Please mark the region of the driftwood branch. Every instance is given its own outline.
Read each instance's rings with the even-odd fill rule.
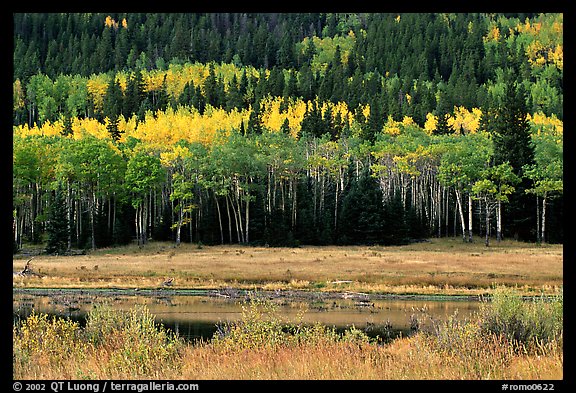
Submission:
[[[28,259],[22,271],[13,273],[14,276],[24,276],[22,277],[31,276],[37,276],[41,277],[42,275],[33,271],[31,267],[30,263],[35,257],[34,255],[32,258]]]

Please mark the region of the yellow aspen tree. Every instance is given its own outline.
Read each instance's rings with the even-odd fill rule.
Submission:
[[[282,97],[275,97],[267,96],[260,102],[261,106],[262,118],[262,122],[264,126],[273,131],[279,131],[284,121],[287,117],[287,112],[282,113],[280,109],[282,102],[283,104],[284,98]]]
[[[480,109],[474,107],[471,112],[466,108],[462,106],[454,106],[454,116],[449,116],[448,120],[448,124],[454,131],[458,132],[462,129],[466,133],[470,133],[477,132],[479,126],[480,118],[482,113]]]
[[[291,135],[296,138],[298,134],[301,130],[301,124],[306,112],[307,104],[301,99],[299,98],[295,101],[291,101],[288,106],[287,114],[287,118],[289,123],[290,131]]]
[[[400,126],[401,122],[395,121],[392,116],[393,115],[389,115],[383,127],[383,132],[387,134],[395,136],[395,135],[399,135],[401,133]]]
[[[16,110],[20,108],[23,108],[25,104],[24,101],[24,92],[20,79],[15,79],[17,80],[13,82],[13,110]]]
[[[438,120],[436,116],[435,115],[431,113],[427,113],[426,118],[425,124],[424,125],[424,129],[428,135],[432,135],[433,133],[436,129]]]
[[[92,100],[96,111],[101,112],[103,108],[103,99],[106,93],[110,80],[110,78],[105,74],[92,74],[87,82],[87,87],[88,93]]]
[[[96,137],[100,139],[104,139],[109,138],[109,134],[106,128],[106,124],[100,122],[96,119],[92,118],[87,118],[83,119],[80,119],[78,126],[78,132],[74,131],[74,139],[77,140],[83,138],[85,134],[91,135]]]

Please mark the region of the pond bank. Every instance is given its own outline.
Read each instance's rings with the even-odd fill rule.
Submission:
[[[436,300],[465,301],[480,301],[486,297],[482,295],[452,295],[430,294],[401,294],[379,293],[366,293],[346,291],[338,292],[295,290],[252,290],[232,288],[216,289],[164,289],[100,288],[13,288],[13,294],[23,294],[28,293],[38,296],[78,295],[123,296],[127,295],[134,296],[138,295],[145,296],[196,296],[217,297],[235,300],[240,300],[253,298],[270,299],[311,300],[350,299],[361,301],[366,300],[421,300],[432,301]]]

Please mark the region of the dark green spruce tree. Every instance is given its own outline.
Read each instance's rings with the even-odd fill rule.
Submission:
[[[121,133],[118,127],[118,119],[123,107],[124,100],[121,88],[118,79],[114,79],[108,86],[103,102],[103,114],[106,119],[108,117],[107,130],[111,137],[115,142],[119,140]]]
[[[514,193],[509,196],[509,203],[503,213],[503,223],[504,235],[523,240],[530,240],[535,236],[529,232],[535,227],[534,216],[535,208],[533,198],[524,191],[531,186],[529,179],[523,176],[523,166],[534,164],[534,151],[531,143],[530,128],[527,118],[528,111],[527,107],[526,94],[522,86],[510,71],[507,77],[504,97],[494,111],[494,116],[489,123],[493,135],[494,147],[494,162],[496,166],[508,161],[513,169],[515,174],[522,179],[520,184],[516,185]]]
[[[534,163],[534,151],[531,143],[530,128],[527,115],[529,113],[526,102],[526,93],[521,84],[516,81],[512,75],[508,75],[507,82],[505,88],[505,93],[502,101],[495,111],[495,116],[492,122],[492,129],[494,145],[494,156],[495,164],[498,165],[508,161],[513,168],[516,175],[522,176],[522,166]]]
[[[62,254],[66,252],[68,248],[69,238],[70,234],[67,215],[67,208],[64,193],[60,185],[54,192],[52,202],[49,206],[48,215],[47,228],[46,228],[48,237],[46,249],[46,252],[50,254]]]
[[[385,237],[385,211],[382,201],[382,194],[376,179],[370,176],[367,170],[363,172],[357,182],[353,182],[343,201],[340,218],[341,223],[340,244],[382,244]]]

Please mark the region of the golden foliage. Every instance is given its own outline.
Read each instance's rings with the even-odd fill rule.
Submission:
[[[432,113],[428,113],[426,116],[426,120],[425,122],[424,129],[430,136],[436,129],[438,120],[436,116]]]
[[[15,79],[17,80],[13,82],[13,109],[23,108],[25,104],[24,101],[24,97],[25,95],[20,79]]]
[[[563,121],[557,118],[553,113],[550,118],[540,111],[531,115],[528,113],[527,118],[528,122],[536,129],[537,134],[544,133],[549,133],[561,137],[563,136]]]
[[[448,119],[448,123],[449,127],[456,131],[462,129],[467,133],[474,133],[478,131],[480,119],[482,114],[481,110],[477,108],[473,108],[471,112],[466,108],[462,106],[454,106],[454,116],[450,116]]]
[[[490,28],[487,34],[484,38],[484,41],[499,41],[501,36],[499,27],[495,24],[493,24]]]
[[[395,121],[391,115],[389,115],[383,127],[383,132],[387,134],[395,136],[395,135],[399,135],[401,132],[400,126],[403,122]]]
[[[89,95],[94,102],[94,106],[96,111],[101,111],[103,107],[103,99],[110,81],[110,77],[105,74],[92,74],[87,82],[87,88]]]

